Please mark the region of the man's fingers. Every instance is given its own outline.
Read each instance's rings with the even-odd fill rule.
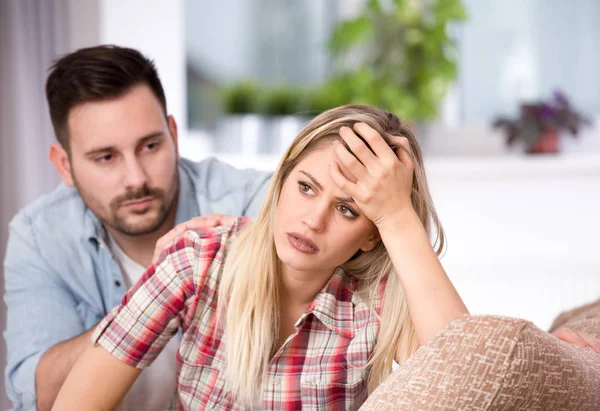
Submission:
[[[596,353],[600,353],[600,341],[585,332],[581,331],[580,330],[577,334],[585,341],[586,341],[589,347],[593,349]]]
[[[585,346],[588,344],[583,339],[570,329],[566,328],[562,328],[553,333],[555,336],[561,340],[567,342],[581,346]]]
[[[188,230],[196,230],[224,225],[232,224],[235,217],[217,214],[208,215],[195,217],[188,221],[177,225],[171,230],[157,241],[153,255],[153,262],[157,260],[160,255],[176,237]]]
[[[582,331],[576,332],[568,328],[561,328],[553,333],[556,337],[563,341],[577,345],[583,347],[588,347],[596,352],[600,353],[600,342],[596,339],[588,334]]]

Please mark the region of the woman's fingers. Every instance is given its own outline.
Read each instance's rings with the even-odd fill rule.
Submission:
[[[357,183],[351,181],[343,174],[339,164],[333,161],[330,165],[330,174],[335,184],[345,193],[354,199],[356,199],[359,195],[359,189]]]
[[[368,146],[360,139],[353,129],[345,126],[340,128],[339,134],[350,149],[350,150],[363,166],[369,168],[376,166],[378,162],[378,159]]]
[[[345,167],[350,173],[360,181],[364,181],[368,180],[368,175],[369,173],[366,167],[339,141],[334,141],[333,144],[334,151],[339,160],[339,163]]]
[[[414,167],[412,152],[408,138],[401,136],[396,136],[388,135],[388,138],[397,144],[398,146],[395,153],[397,157],[405,167],[412,170]]]
[[[368,144],[371,148],[377,158],[384,161],[389,161],[396,158],[394,153],[387,143],[379,133],[374,129],[367,124],[362,122],[354,124],[354,129]],[[366,149],[371,152],[368,148]]]

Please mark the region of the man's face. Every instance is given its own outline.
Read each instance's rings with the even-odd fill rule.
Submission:
[[[128,235],[144,235],[160,229],[165,223],[168,216],[174,214],[178,185],[176,127],[173,118],[166,119],[161,105],[148,86],[139,84],[125,95],[114,100],[86,103],[71,110],[68,120],[70,148],[70,170],[73,183],[77,188],[84,202],[106,227]]]

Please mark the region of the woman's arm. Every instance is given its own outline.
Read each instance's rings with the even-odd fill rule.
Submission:
[[[406,296],[409,309],[418,339],[421,345],[426,343],[437,334],[451,321],[469,312],[458,293],[448,277],[431,245],[429,238],[417,214],[411,209],[403,213],[399,213],[396,218],[379,227],[379,233],[401,282]]]
[[[362,211],[376,226],[402,284],[419,343],[424,345],[452,320],[468,312],[465,306],[441,265],[431,245],[428,235],[412,205],[411,197],[414,168],[408,140],[404,137],[389,137],[396,139],[402,148],[395,154],[378,132],[364,123],[356,123],[353,130],[347,127],[340,128],[340,135],[352,151],[353,155],[339,142],[334,143],[336,154],[342,164],[355,177],[355,181],[351,181],[343,175],[339,164],[333,164],[331,170],[332,179],[339,187],[352,197]],[[369,145],[372,151],[359,138],[357,132]]]
[[[59,393],[52,409],[54,411],[70,411],[74,410],[89,411],[102,411],[113,410],[121,401],[141,372],[138,368],[132,367],[120,361],[100,346],[94,346],[90,345],[79,358],[68,376]]]
[[[143,368],[150,365],[177,331],[182,323],[187,307],[186,301],[195,295],[196,281],[203,281],[215,253],[220,249],[212,243],[219,244],[221,234],[207,234],[202,238],[196,232],[187,232],[179,236],[123,298],[120,306],[114,308],[97,326],[92,337],[93,344],[88,347],[74,366],[61,389],[53,409],[60,410],[109,410],[117,406],[128,391]],[[214,245],[208,251],[206,242]]]

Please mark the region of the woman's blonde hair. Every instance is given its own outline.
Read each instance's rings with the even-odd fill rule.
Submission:
[[[274,218],[283,184],[294,168],[303,158],[326,141],[341,140],[339,129],[343,126],[351,127],[358,122],[364,122],[379,132],[393,149],[398,148],[387,138],[387,134],[406,137],[409,142],[415,170],[411,196],[412,204],[428,234],[435,228],[435,245],[438,256],[443,249],[445,240],[444,233],[433,206],[426,180],[421,151],[413,134],[394,114],[370,106],[348,105],[332,109],[317,116],[304,127],[284,155],[273,177],[260,212],[255,222],[240,233],[227,257],[219,289],[219,312],[224,322],[224,338],[227,362],[225,376],[233,393],[240,402],[251,403],[256,399],[278,340],[280,306],[278,288],[279,263],[274,244]],[[374,351],[369,361],[369,391],[373,390],[391,371],[397,348],[401,346],[401,360],[406,359],[418,346],[405,295],[384,245],[380,242],[373,250],[360,254],[343,265],[347,273],[357,279],[359,293],[372,303],[382,280],[388,280],[380,320],[381,325]]]

